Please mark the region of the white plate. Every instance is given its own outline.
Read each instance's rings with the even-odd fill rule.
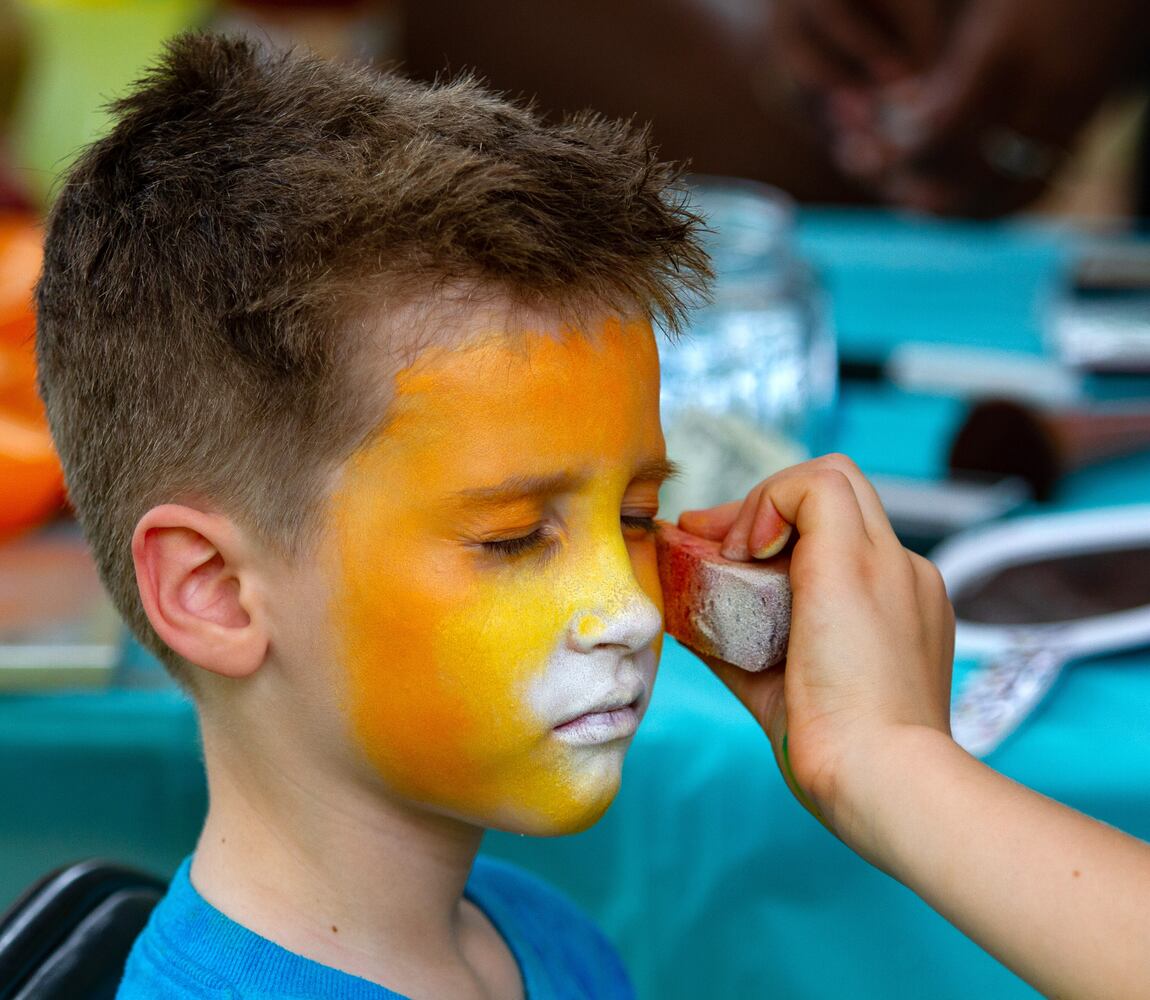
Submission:
[[[1150,605],[1056,622],[999,625],[957,620],[956,650],[985,660],[967,679],[952,708],[952,730],[957,741],[978,757],[990,753],[1037,707],[1068,661],[1150,644]],[[1150,547],[1150,504],[1017,519],[968,531],[944,543],[931,553],[953,599],[966,588],[1010,567],[1069,556]]]

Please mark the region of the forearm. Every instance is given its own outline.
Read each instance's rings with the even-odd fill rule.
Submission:
[[[1020,786],[975,760],[940,733],[909,728],[870,761],[855,761],[852,791],[838,811],[843,837],[867,858],[913,890],[952,923],[1045,994],[1063,997],[1143,997],[1150,979],[1150,951],[1144,946],[1150,921],[1150,846]]]

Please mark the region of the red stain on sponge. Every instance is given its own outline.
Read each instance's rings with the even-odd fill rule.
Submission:
[[[776,558],[764,563],[731,562],[719,554],[720,543],[698,537],[661,522],[656,536],[659,572],[663,593],[666,632],[693,650],[722,660],[749,671],[761,671],[780,662],[785,657],[790,624],[791,594],[788,572],[789,558]]]

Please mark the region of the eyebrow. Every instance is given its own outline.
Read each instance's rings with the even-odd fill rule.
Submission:
[[[458,498],[468,501],[479,506],[492,507],[504,505],[530,497],[548,496],[576,489],[585,477],[567,472],[546,476],[511,476],[495,486],[466,489],[454,494]]]
[[[642,462],[636,469],[633,476],[633,480],[646,481],[652,481],[658,483],[680,476],[681,472],[680,466],[666,458],[660,458]]]
[[[545,476],[513,476],[491,487],[481,487],[462,490],[455,494],[456,497],[482,507],[496,507],[533,497],[552,496],[577,489],[587,478],[585,474],[564,472]],[[660,483],[679,474],[680,470],[676,464],[664,458],[642,461],[634,471],[632,479],[638,481]]]

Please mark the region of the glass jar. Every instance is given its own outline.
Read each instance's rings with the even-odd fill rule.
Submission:
[[[701,177],[693,187],[695,206],[708,222],[707,244],[717,275],[713,301],[694,312],[684,336],[660,342],[662,377],[661,408],[670,457],[682,467],[683,475],[663,490],[663,515],[672,518],[684,509],[710,505],[741,497],[756,482],[782,467],[828,449],[837,387],[837,352],[824,297],[811,269],[797,254],[794,236],[794,204],[783,192],[754,182]]]

